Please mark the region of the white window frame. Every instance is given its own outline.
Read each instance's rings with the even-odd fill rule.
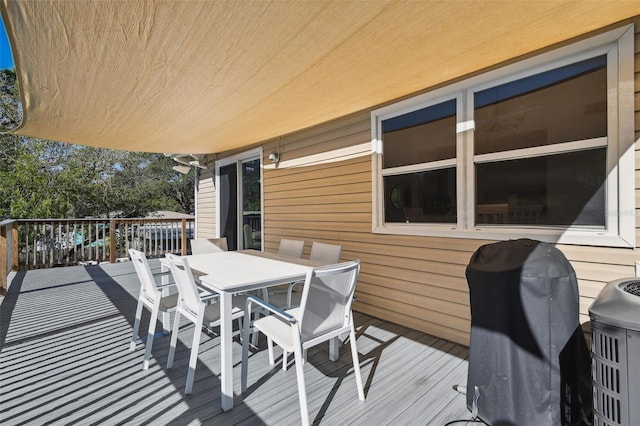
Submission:
[[[635,181],[634,120],[634,25],[628,25],[469,79],[372,111],[371,115],[372,149],[372,197],[373,203],[372,228],[373,233],[497,240],[520,238],[530,238],[552,243],[623,247],[635,247]],[[608,120],[607,137],[489,154],[474,155],[473,140],[474,93],[485,89],[603,54],[607,54]],[[590,229],[586,227],[571,227],[516,225],[475,225],[475,199],[474,164],[498,159],[517,158],[594,148],[607,145],[607,165],[605,229]],[[384,190],[383,179],[386,175],[423,170],[425,165],[415,165],[383,170],[382,121],[454,98],[457,100],[457,152],[456,160],[457,200],[457,224],[419,223],[384,223]],[[431,162],[429,170],[439,165]]]

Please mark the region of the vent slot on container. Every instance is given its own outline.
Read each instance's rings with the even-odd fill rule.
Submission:
[[[594,426],[640,426],[640,280],[637,276],[613,280],[606,284],[589,309],[592,332],[592,364],[593,408]]]
[[[601,426],[611,426],[628,424],[626,419],[628,410],[625,395],[621,394],[622,390],[627,388],[626,355],[626,334],[624,330],[612,327],[608,327],[598,323],[592,323],[592,369],[594,409],[598,415],[594,416],[594,424]]]

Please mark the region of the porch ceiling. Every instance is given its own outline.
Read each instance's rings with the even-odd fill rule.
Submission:
[[[214,1],[92,0],[80,1],[2,0],[1,9],[12,47],[23,98],[24,122],[17,134],[87,145],[156,152],[209,153],[250,145],[359,111],[640,14],[640,1],[461,1],[440,0],[407,2],[371,1]]]

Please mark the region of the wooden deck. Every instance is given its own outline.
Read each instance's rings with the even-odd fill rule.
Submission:
[[[155,339],[150,369],[142,372],[143,343],[133,352],[128,351],[138,290],[138,282],[132,264],[126,263],[58,268],[21,272],[14,276],[8,294],[2,302],[0,315],[0,423],[4,425],[33,424],[168,424],[265,425],[300,424],[295,368],[283,372],[279,366],[269,367],[265,341],[250,356],[248,393],[239,395],[241,344],[235,343],[234,351],[235,408],[225,413],[220,410],[220,386],[219,339],[215,334],[203,336],[192,396],[183,395],[193,326],[185,324],[181,331],[173,369],[165,368],[170,336],[160,335]],[[352,372],[348,343],[343,346],[339,361],[332,362],[327,359],[327,345],[310,350],[305,370],[311,420],[317,425],[443,425],[452,420],[470,418],[464,396],[452,390],[452,385],[466,383],[468,349],[444,340],[361,314],[356,314],[357,340],[366,398],[366,402],[359,402]],[[146,331],[149,314],[145,312],[141,331]],[[155,269],[159,268],[157,260],[151,262]]]

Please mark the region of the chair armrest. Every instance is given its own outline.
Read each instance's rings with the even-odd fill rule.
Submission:
[[[305,283],[305,281],[296,281],[298,282],[293,282],[289,284],[288,292],[289,290],[289,292],[293,291],[293,288],[298,285],[301,285]]]
[[[304,281],[296,281],[298,282],[293,282],[289,284],[287,291],[289,299],[290,300],[294,287],[298,285],[304,284]]]
[[[254,296],[247,297],[245,312],[246,315],[250,315],[251,309],[251,304],[254,303],[258,305],[277,316],[291,324],[295,324],[297,321],[295,317],[284,311],[274,306],[269,304],[263,300]]]
[[[206,301],[214,299],[219,297],[219,294],[217,293],[213,293],[208,292],[204,293],[200,293],[200,297],[201,301]]]
[[[156,283],[156,288],[160,290],[164,289],[165,288],[174,287],[177,285],[173,282],[169,283],[163,284],[160,284]]]
[[[169,275],[172,279],[171,271],[167,271],[165,272],[153,273],[152,275],[154,279],[156,287],[156,288],[161,289],[174,286],[176,285],[174,281],[167,283],[158,282],[158,278],[163,278]]]

